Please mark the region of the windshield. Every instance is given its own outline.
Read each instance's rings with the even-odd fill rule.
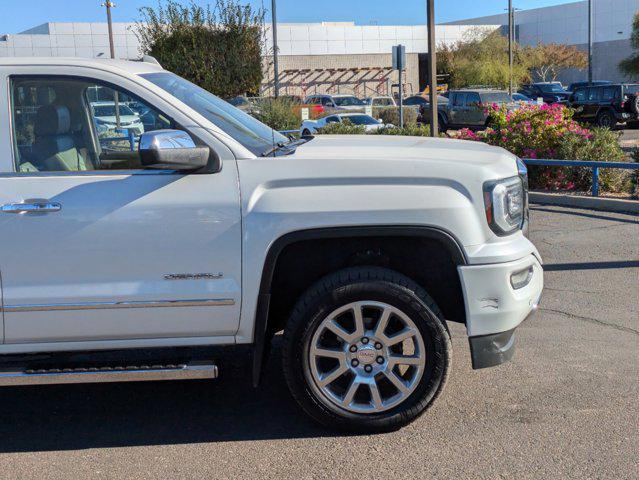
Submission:
[[[338,106],[361,106],[365,105],[364,102],[357,98],[353,96],[346,96],[344,97],[333,97],[334,102]]]
[[[108,105],[104,106],[95,106],[94,108],[95,116],[102,117],[111,117],[116,116],[115,105]],[[119,114],[122,116],[132,116],[136,114],[127,106],[123,104],[119,104]]]
[[[481,95],[483,103],[489,104],[496,103],[508,103],[512,101],[509,95],[505,92],[497,92],[493,93],[486,93]]]
[[[143,74],[141,76],[158,86],[196,111],[257,156],[262,155],[271,150],[275,145],[288,143],[290,139],[260,122],[251,116],[234,107],[227,102],[186,80],[172,73],[166,72],[157,73]]]
[[[343,116],[341,120],[346,120],[350,121],[353,125],[372,125],[380,123],[372,117],[367,115],[350,115],[348,116]]]
[[[543,92],[546,93],[557,93],[564,92],[564,90],[560,85],[556,84],[538,84],[539,89]]]

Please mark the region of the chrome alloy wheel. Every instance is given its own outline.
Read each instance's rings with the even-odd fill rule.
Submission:
[[[397,308],[385,303],[373,301],[359,301],[342,306],[334,311],[321,322],[311,339],[308,350],[308,361],[314,386],[322,396],[338,407],[356,413],[376,413],[385,411],[398,405],[408,398],[418,385],[423,374],[426,360],[424,343],[420,332],[410,317]]]

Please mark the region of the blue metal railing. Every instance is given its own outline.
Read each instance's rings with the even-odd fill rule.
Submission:
[[[639,170],[639,163],[631,162],[613,162],[591,161],[569,160],[539,159],[522,159],[527,166],[557,166],[580,167],[584,167],[591,168],[593,176],[592,185],[592,196],[599,197],[599,168],[613,168]]]

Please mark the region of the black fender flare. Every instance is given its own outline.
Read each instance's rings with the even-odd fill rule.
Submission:
[[[271,340],[266,338],[271,292],[271,286],[276,264],[281,253],[287,246],[297,242],[319,239],[386,236],[409,237],[423,237],[439,241],[448,249],[457,265],[464,265],[468,263],[466,255],[459,241],[450,233],[437,227],[421,226],[356,226],[354,227],[335,227],[307,229],[290,232],[281,236],[272,243],[267,253],[262,271],[253,331],[252,380],[254,388],[259,385],[262,369],[265,359],[266,347]]]

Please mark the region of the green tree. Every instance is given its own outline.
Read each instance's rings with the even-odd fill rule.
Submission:
[[[531,72],[539,81],[555,81],[561,70],[570,68],[583,69],[588,66],[587,54],[573,46],[569,46],[564,44],[551,43],[547,44],[539,44],[534,47],[524,47],[523,52],[524,56],[527,60]]]
[[[639,74],[639,52],[635,52],[619,63],[620,70],[628,76],[631,77],[635,76]],[[635,50],[639,49],[639,14],[636,14],[633,19],[632,29],[631,38],[630,36],[631,45]]]
[[[466,37],[452,45],[441,45],[438,49],[438,74],[449,74],[449,83],[451,87],[458,88],[473,85],[488,85],[506,89],[509,84],[508,41],[499,31],[488,31],[479,29],[470,32]],[[513,77],[516,84],[529,80],[529,68],[520,48],[515,44],[514,53]]]
[[[243,5],[234,0],[217,0],[214,6],[201,7],[192,2],[184,6],[175,0],[167,0],[165,4],[160,2],[156,8],[144,7],[140,9],[141,21],[137,24],[136,33],[140,43],[142,52],[153,56],[167,69],[220,96],[227,97],[258,92],[263,76],[262,67],[264,9],[255,10],[249,5]]]

